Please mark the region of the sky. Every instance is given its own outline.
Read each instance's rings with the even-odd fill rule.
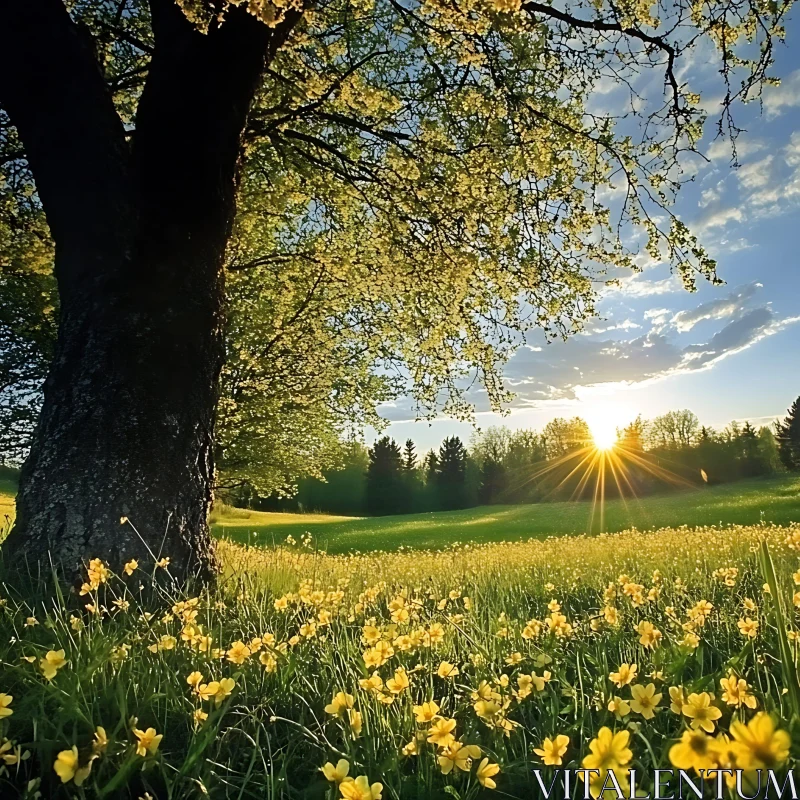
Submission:
[[[718,262],[718,275],[726,282],[719,287],[700,281],[697,293],[687,293],[665,263],[649,265],[637,275],[625,278],[618,289],[604,290],[598,309],[600,314],[581,335],[548,344],[535,332],[506,364],[507,387],[517,394],[505,416],[484,411],[477,395],[475,425],[482,429],[492,425],[540,429],[553,417],[582,415],[589,423],[624,426],[638,415],[648,419],[672,409],[689,408],[706,424],[720,429],[735,419],[767,424],[783,413],[800,391],[800,105],[800,9],[788,23],[786,45],[778,47],[773,73],[782,79],[779,87],[766,87],[761,109],[756,102],[738,109],[735,122],[746,129],[737,140],[738,169],[732,169],[730,143],[714,139],[714,125],[708,124],[700,149],[709,159],[699,167],[693,181],[682,189],[674,208]],[[391,423],[386,433],[401,441],[411,437],[422,451],[437,446],[445,436],[457,434],[468,442],[475,426],[441,417],[431,422],[414,420],[408,403],[402,400],[380,410]],[[684,79],[700,93],[709,112],[717,106],[714,60],[701,50],[684,67]],[[621,89],[598,93],[597,101],[607,106],[625,102]],[[370,429],[368,443],[377,435]]]

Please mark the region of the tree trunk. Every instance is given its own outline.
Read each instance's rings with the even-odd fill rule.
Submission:
[[[21,472],[16,524],[3,550],[39,564],[59,563],[72,577],[85,559],[100,557],[116,566],[133,557],[143,565],[169,556],[171,572],[180,579],[213,574],[215,563],[207,518],[212,497],[214,419],[223,350],[223,259],[233,220],[241,134],[263,70],[300,16],[295,14],[272,30],[238,8],[206,35],[195,30],[172,0],[150,0],[155,48],[136,118],[136,131],[130,138],[118,119],[90,41],[72,21],[60,0],[0,0],[0,99],[20,133],[56,245],[56,267],[61,313],[55,359],[45,385],[44,404],[30,455]]]

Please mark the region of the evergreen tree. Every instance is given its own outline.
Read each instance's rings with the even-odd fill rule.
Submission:
[[[403,468],[405,472],[410,473],[414,472],[416,470],[417,462],[417,458],[415,445],[412,439],[408,438],[406,441],[403,453]]]
[[[481,504],[491,504],[508,502],[506,495],[507,483],[506,469],[504,464],[491,458],[485,458],[481,466],[479,500]]]
[[[800,471],[800,397],[798,397],[788,411],[787,417],[782,421],[776,423],[776,436],[781,461],[787,470],[794,471]]]
[[[758,434],[755,429],[748,421],[744,425],[740,430],[738,438],[740,468],[740,472],[743,477],[751,477],[763,474],[767,471],[762,454]]]
[[[467,452],[460,438],[455,436],[445,438],[439,450],[438,456],[437,487],[440,507],[445,510],[465,507],[466,503],[465,488]]]
[[[387,435],[375,442],[369,451],[369,464],[367,469],[366,490],[366,505],[370,514],[379,516],[403,512],[404,498],[402,475],[402,456],[400,448],[396,442]]]
[[[435,451],[431,450],[426,454],[423,465],[426,485],[431,486],[435,485],[438,471],[439,462],[438,457]]]

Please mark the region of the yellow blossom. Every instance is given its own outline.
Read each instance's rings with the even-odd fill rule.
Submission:
[[[655,714],[655,709],[662,697],[662,694],[656,694],[656,689],[655,684],[651,683],[646,686],[637,685],[631,686],[631,695],[630,706],[633,711],[640,714],[646,719],[652,719]]]
[[[163,737],[163,734],[157,734],[155,729],[151,727],[143,731],[134,727],[133,733],[138,741],[136,748],[136,755],[143,757],[148,754],[153,755],[157,752],[158,748]]]
[[[483,758],[476,771],[476,777],[480,784],[486,788],[491,789],[496,789],[496,783],[492,778],[500,772],[500,766],[494,763],[490,763],[488,758]]]
[[[541,748],[534,748],[533,752],[538,755],[546,766],[560,766],[563,762],[563,757],[569,745],[569,737],[563,734],[559,734],[552,738],[545,738],[542,744]]]

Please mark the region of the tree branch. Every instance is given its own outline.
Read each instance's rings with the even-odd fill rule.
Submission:
[[[123,126],[117,114],[94,51],[94,40],[72,20],[61,0],[0,0],[0,100],[20,135],[54,239],[60,248],[68,250],[74,241],[108,242],[118,231],[109,229],[109,221],[114,211],[119,212],[126,206],[128,151]],[[91,273],[96,267],[84,255],[82,265],[74,264],[75,269]]]

